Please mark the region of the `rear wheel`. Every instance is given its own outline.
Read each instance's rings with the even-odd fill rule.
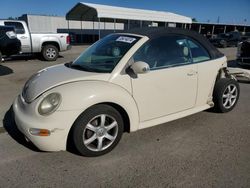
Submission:
[[[47,45],[43,46],[42,50],[42,54],[43,58],[47,61],[54,61],[58,58],[59,54],[58,48],[56,46],[52,45]]]
[[[0,64],[2,61],[2,54],[0,50]]]
[[[231,111],[235,106],[237,103],[239,98],[240,90],[238,82],[232,79],[226,78],[222,78],[224,79],[221,79],[216,82],[213,94],[213,98],[215,105],[214,109],[215,111],[223,113]]]
[[[74,145],[78,152],[82,155],[91,157],[98,156],[105,154],[111,151],[118,143],[122,137],[123,131],[124,126],[122,117],[118,111],[112,107],[107,105],[97,105],[90,108],[83,113],[76,121],[73,126],[72,134],[73,140]]]

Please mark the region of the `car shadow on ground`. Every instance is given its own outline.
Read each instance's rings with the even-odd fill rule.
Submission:
[[[12,61],[25,61],[34,60],[47,61],[45,60],[44,60],[42,56],[39,54],[24,54],[22,55],[15,55],[10,57],[4,58],[4,62],[8,62],[8,63]],[[59,55],[58,58],[63,58],[63,56]]]
[[[0,76],[3,76],[8,75],[13,73],[13,70],[8,67],[1,65],[0,66]]]
[[[27,141],[24,136],[18,129],[15,122],[14,117],[12,106],[11,106],[9,110],[6,113],[3,120],[3,126],[8,133],[15,141],[33,151],[38,152],[42,152],[39,149],[34,146],[31,142],[27,142]]]

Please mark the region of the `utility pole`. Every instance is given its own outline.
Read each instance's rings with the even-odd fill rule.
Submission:
[[[217,21],[217,23],[220,23],[220,16],[218,16]]]

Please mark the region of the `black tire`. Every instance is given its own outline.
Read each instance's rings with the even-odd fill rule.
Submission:
[[[214,106],[213,110],[217,112],[224,113],[231,111],[234,108],[238,101],[240,93],[240,88],[238,83],[236,80],[228,78],[224,78],[217,80],[217,81],[214,88],[213,95]],[[229,94],[229,87],[233,89],[234,87],[235,89],[235,91],[231,94]],[[227,97],[224,96],[228,95],[227,96]],[[226,102],[227,100],[227,104]],[[232,101],[232,105],[231,103]]]
[[[223,48],[226,48],[227,46],[227,42],[223,40],[221,43]]]
[[[111,151],[119,142],[121,138],[123,133],[124,127],[123,119],[119,112],[114,108],[108,105],[100,104],[102,105],[96,105],[88,109],[78,117],[73,126],[71,134],[73,143],[76,149],[81,155],[89,157],[94,157],[98,156],[103,155]],[[106,132],[110,135],[112,134],[107,132],[109,131],[114,131],[116,136],[113,141],[111,141],[105,137],[105,134],[101,135],[98,135],[98,129],[96,132],[86,128],[88,123],[89,124],[93,125],[96,129],[97,126],[99,130],[101,126],[97,125],[94,125],[94,123],[99,124],[98,120],[98,116],[102,116],[100,115],[106,115],[105,121],[106,125],[108,121],[110,121],[109,117],[111,117],[117,122],[117,126],[114,128],[107,131]],[[93,148],[96,148],[98,150],[99,138],[101,137],[103,138],[102,145],[105,149],[101,150],[97,151],[93,151]],[[83,142],[88,140],[93,137],[94,136],[97,138],[88,144],[86,144]],[[89,137],[85,140],[86,139],[84,138],[88,136]],[[108,146],[109,147],[105,148],[105,143],[107,147]],[[99,121],[101,121],[100,117]],[[115,129],[116,131],[113,130]]]
[[[59,51],[57,47],[53,45],[45,45],[44,47],[43,45],[42,51],[42,55],[44,59],[44,60],[49,61],[56,61],[59,55]]]
[[[2,61],[2,54],[0,50],[0,64]]]

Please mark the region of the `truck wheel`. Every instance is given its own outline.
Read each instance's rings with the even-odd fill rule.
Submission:
[[[96,105],[92,107],[87,110],[81,115],[79,117],[74,124],[72,130],[72,134],[71,134],[74,145],[76,149],[81,155],[89,157],[99,156],[105,154],[109,152],[117,145],[121,138],[123,133],[124,126],[123,119],[119,112],[111,106],[102,104],[103,105]]]
[[[222,78],[224,79],[221,79],[216,82],[213,94],[213,99],[215,106],[214,105],[214,110],[217,112],[223,113],[231,111],[235,106],[237,103],[239,98],[240,90],[238,82],[232,79],[226,78]]]
[[[56,46],[52,45],[46,45],[44,46],[43,46],[42,50],[42,54],[43,58],[47,61],[56,61],[57,57],[58,59],[59,53],[58,48]]]

